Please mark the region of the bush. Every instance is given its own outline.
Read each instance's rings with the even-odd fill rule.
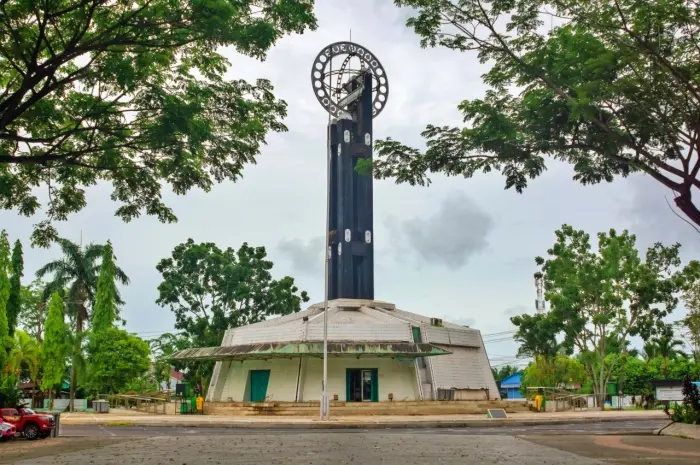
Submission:
[[[690,381],[687,377],[684,382],[683,389],[684,403],[681,405],[676,405],[670,413],[668,407],[664,409],[672,421],[682,423],[700,425],[700,391],[697,386]]]
[[[16,388],[13,384],[12,386],[3,387],[0,391],[0,408],[14,408],[18,406],[20,402],[24,398],[22,391]]]

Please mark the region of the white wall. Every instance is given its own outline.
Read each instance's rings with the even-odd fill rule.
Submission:
[[[270,376],[267,391],[269,401],[295,401],[296,394],[297,376],[299,368],[299,358],[294,359],[282,359],[235,361],[230,362],[227,374],[224,374],[227,363],[223,364],[220,375],[221,381],[225,380],[222,387],[217,385],[213,400],[225,402],[230,401],[238,402],[250,400],[246,398],[246,386],[250,370],[270,370]]]
[[[329,358],[328,369],[328,394],[330,399],[334,400],[334,394],[338,395],[338,401],[346,401],[346,368],[353,368],[378,369],[379,401],[388,401],[388,394],[393,393],[393,401],[419,400],[419,396],[414,365],[406,366],[400,364],[396,359],[386,358],[364,358]],[[321,396],[323,367],[321,358],[309,358],[305,367],[305,372],[302,401],[319,401]]]
[[[299,358],[293,359],[275,359],[263,361],[226,362],[221,364],[220,379],[216,386],[211,400],[224,402],[231,401],[237,402],[246,401],[246,386],[250,370],[270,369],[270,378],[267,391],[270,401],[281,401],[294,402],[296,398],[297,377],[299,370]],[[379,401],[388,401],[388,393],[393,393],[394,401],[418,400],[419,396],[414,367],[400,364],[397,360],[388,358],[358,358],[330,358],[328,368],[329,379],[328,392],[331,401],[336,393],[340,401],[346,401],[346,368],[378,368]],[[298,401],[320,401],[323,367],[321,358],[306,358],[302,372],[302,397]]]

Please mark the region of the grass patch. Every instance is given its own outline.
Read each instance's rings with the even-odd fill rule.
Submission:
[[[133,422],[125,421],[113,421],[105,423],[105,426],[110,427],[130,427],[134,425]]]

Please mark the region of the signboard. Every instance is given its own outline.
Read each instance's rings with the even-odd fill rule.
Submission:
[[[656,387],[656,400],[661,401],[683,401],[682,386],[678,385],[679,386],[672,386]]]

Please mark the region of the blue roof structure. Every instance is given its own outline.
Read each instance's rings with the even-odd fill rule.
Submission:
[[[506,378],[501,381],[501,388],[520,388],[522,381],[522,372],[518,372]]]

